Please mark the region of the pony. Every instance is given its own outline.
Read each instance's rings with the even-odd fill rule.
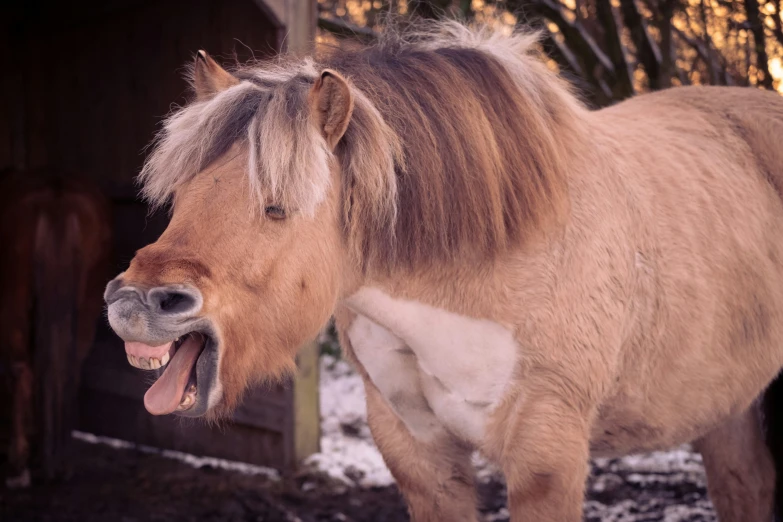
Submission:
[[[68,441],[76,421],[76,404],[81,365],[91,346],[102,310],[102,291],[109,276],[109,262],[111,223],[108,203],[97,188],[84,181],[51,168],[5,174],[0,182],[0,240],[3,246],[0,250],[0,360],[5,385],[4,403],[10,406],[10,442],[8,450],[8,476],[5,483],[10,487],[27,487],[31,482],[30,467],[45,480],[58,478],[68,471]]]
[[[295,370],[295,351],[334,315],[342,346],[363,377],[371,432],[408,505],[413,521],[477,521],[477,501],[469,457],[477,449],[500,466],[508,486],[508,508],[514,522],[579,522],[590,455],[615,456],[693,442],[704,458],[712,497],[722,522],[767,521],[783,507],[778,481],[781,452],[777,378],[783,360],[783,97],[756,89],[685,87],[643,95],[600,111],[590,111],[538,55],[534,33],[503,34],[449,23],[426,32],[392,34],[365,49],[334,49],[309,58],[286,57],[227,70],[199,50],[191,74],[195,98],[167,119],[140,175],[144,194],[153,205],[171,204],[171,222],[158,241],[138,251],[127,269],[108,284],[105,293],[110,325],[123,340],[131,364],[160,374],[143,399],[149,413],[215,418],[232,411],[250,382],[280,378]]]

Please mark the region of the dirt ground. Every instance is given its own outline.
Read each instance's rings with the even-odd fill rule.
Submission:
[[[38,485],[19,491],[0,490],[0,522],[141,522],[166,521],[233,522],[248,521],[281,522],[407,522],[406,510],[392,478],[370,436],[361,379],[340,357],[325,355],[321,362],[321,452],[308,458],[300,475],[280,478],[273,470],[194,456],[135,446],[127,442],[78,432],[74,441],[74,472],[69,479],[58,484]],[[586,491],[585,522],[712,522],[716,519],[706,493],[704,470],[700,457],[686,446],[670,451],[625,457],[621,459],[595,459]],[[504,484],[494,466],[475,454],[474,462],[481,499],[482,522],[508,522]]]
[[[0,520],[5,522],[28,521],[130,522],[139,521],[222,521],[313,522],[318,521],[395,522],[408,520],[401,498],[394,486],[367,488],[350,488],[316,473],[279,479],[205,466],[197,469],[183,462],[130,449],[116,449],[103,445],[75,441],[79,464],[69,481],[17,491],[0,490]],[[600,461],[594,464],[594,477],[589,484],[585,520],[591,522],[711,522],[715,519],[709,504],[699,468],[688,463],[664,469],[654,459],[630,464],[624,461]],[[482,513],[487,522],[508,520],[505,504],[505,488],[496,478],[490,477],[479,484],[483,502]]]

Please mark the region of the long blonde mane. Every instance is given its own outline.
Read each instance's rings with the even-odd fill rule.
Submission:
[[[289,60],[246,66],[232,71],[241,82],[205,100],[192,102],[169,117],[140,176],[144,195],[155,204],[162,204],[183,184],[238,143],[247,150],[247,179],[255,206],[274,204],[311,216],[326,196],[334,166],[341,170],[344,227],[350,244],[365,265],[388,266],[401,263],[412,266],[437,260],[448,260],[468,251],[485,259],[521,241],[527,233],[541,227],[561,211],[567,198],[568,147],[585,110],[562,81],[548,69],[535,52],[536,34],[523,33],[505,36],[485,28],[474,29],[448,22],[427,33],[390,34],[380,43],[359,51],[336,50],[321,59]],[[351,86],[356,105],[348,129],[333,153],[311,120],[307,95],[321,70],[328,67],[343,73]]]

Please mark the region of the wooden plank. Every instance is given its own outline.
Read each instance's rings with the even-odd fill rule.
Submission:
[[[320,416],[319,393],[319,345],[313,341],[302,348],[298,355],[298,370],[293,389],[293,409],[294,415],[293,452],[294,466],[299,465],[307,456],[320,451]]]
[[[82,387],[80,401],[80,421],[79,426],[81,430],[117,438],[155,447],[249,463],[287,470],[287,463],[284,459],[284,440],[281,433],[272,431],[266,432],[257,428],[234,423],[208,424],[200,420],[169,416],[158,417],[148,414],[139,400],[92,390]]]
[[[103,321],[98,326],[99,334],[93,349],[87,358],[82,370],[82,387],[93,392],[112,395],[118,398],[133,400],[141,404],[144,394],[150,385],[148,372],[134,368],[127,363],[122,341],[113,334]],[[289,418],[293,416],[292,410],[293,404],[290,395],[293,383],[270,386],[259,385],[248,391],[243,401],[231,418],[231,422],[253,428],[260,428],[267,431],[283,434]]]
[[[285,424],[291,415],[292,406],[288,400],[284,389],[269,389],[258,387],[248,392],[242,403],[232,417],[230,422],[254,428],[259,428],[272,432],[283,433]],[[82,373],[82,387],[92,392],[116,396],[117,398],[128,399],[141,403],[144,395],[149,386],[149,378],[144,371],[135,369],[127,364],[123,367],[91,362],[84,365]],[[104,346],[96,345],[96,349],[103,351],[109,349],[122,350],[121,346]]]

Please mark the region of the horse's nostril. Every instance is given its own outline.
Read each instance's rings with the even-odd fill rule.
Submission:
[[[181,303],[187,299],[188,297],[182,294],[174,293],[164,298],[160,303],[160,309],[165,312],[173,310],[178,307]]]
[[[153,309],[157,308],[160,313],[169,315],[174,314],[183,314],[196,311],[200,304],[199,294],[185,291],[162,288],[151,289],[148,296],[149,302]]]
[[[121,277],[122,273],[121,275],[117,277],[108,283],[104,292],[104,299],[107,304],[111,304],[117,298],[118,292],[123,286],[123,281]]]

